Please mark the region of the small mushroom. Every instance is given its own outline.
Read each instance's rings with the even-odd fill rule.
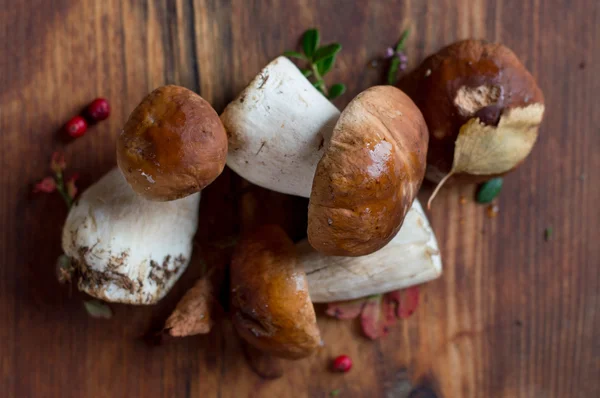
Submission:
[[[421,184],[425,170],[425,160],[428,136],[426,125],[417,107],[399,90],[390,86],[373,87],[358,95],[340,116],[339,112],[302,74],[287,58],[279,57],[270,63],[224,111],[221,118],[229,135],[228,166],[252,183],[277,191],[310,198],[308,235],[310,243],[322,253],[332,255],[358,256],[373,253],[387,244],[399,230]]]
[[[261,351],[284,358],[297,359],[310,355],[320,343],[320,335],[313,306],[310,299],[305,272],[298,263],[294,245],[281,228],[273,225],[261,227],[240,241],[233,254],[230,272],[231,284],[231,303],[233,324],[242,338]]]
[[[192,240],[197,228],[200,193],[171,202],[155,202],[144,199],[132,190],[119,169],[115,168],[86,190],[71,208],[63,229],[62,244],[64,252],[71,260],[79,276],[78,286],[81,291],[105,301],[133,304],[154,304],[166,294],[187,267],[192,251]]]
[[[215,180],[223,170],[227,153],[227,136],[218,115],[208,102],[194,92],[182,87],[170,85],[157,88],[152,92],[134,109],[126,123],[117,141],[117,158],[118,164],[134,191],[149,200],[162,201],[174,200],[198,192]]]
[[[192,252],[192,240],[198,224],[199,191],[216,178],[223,169],[227,150],[227,140],[223,125],[212,107],[199,96],[184,88],[175,86],[164,86],[151,92],[132,113],[118,139],[117,150],[118,169],[112,170],[82,194],[70,211],[63,230],[63,250],[73,263],[80,276],[78,284],[80,290],[103,300],[133,304],[152,304],[164,297],[186,268]]]
[[[512,51],[503,45],[477,40],[464,40],[453,44],[428,57],[417,69],[400,82],[400,87],[413,99],[425,118],[430,133],[426,178],[441,184],[452,175],[463,181],[480,182],[509,172],[521,164],[531,151],[536,141],[544,112],[544,97],[535,80]]]

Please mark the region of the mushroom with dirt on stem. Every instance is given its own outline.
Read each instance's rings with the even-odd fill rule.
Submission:
[[[321,252],[330,255],[359,256],[372,253],[384,247],[398,232],[422,182],[425,170],[425,160],[428,136],[426,125],[418,109],[404,93],[391,86],[372,87],[355,97],[342,114],[310,84],[294,64],[284,57],[279,57],[266,66],[263,70],[237,98],[227,106],[221,117],[229,136],[229,151],[227,165],[252,183],[280,192],[310,197],[308,235],[311,245]]]
[[[199,190],[216,178],[223,168],[227,145],[225,132],[217,114],[201,97],[182,87],[167,86],[159,88],[148,95],[132,113],[121,134],[117,148],[118,167],[112,170],[84,192],[71,208],[63,229],[62,246],[78,276],[78,289],[102,300],[132,304],[153,304],[165,296],[187,267],[192,251],[192,240],[198,225]]]
[[[470,182],[481,182],[510,172],[522,163],[531,151],[536,141],[544,112],[544,97],[534,78],[511,50],[501,44],[491,43],[479,40],[465,40],[451,44],[424,60],[420,66],[400,82],[399,86],[413,99],[425,118],[430,133],[426,178],[439,184],[429,200],[428,207],[438,191],[450,177],[454,176],[459,180]]]

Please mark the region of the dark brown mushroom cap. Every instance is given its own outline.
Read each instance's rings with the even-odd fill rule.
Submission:
[[[165,201],[181,198],[201,190],[217,178],[224,168],[227,151],[227,135],[218,115],[208,102],[195,93],[185,88],[171,85],[158,88],[152,92],[134,109],[117,141],[117,157],[118,165],[135,192],[150,200]]]
[[[461,128],[471,119],[478,118],[482,125],[497,126],[501,118],[514,108],[524,108],[534,104],[544,104],[544,98],[542,92],[531,75],[512,51],[503,45],[477,40],[465,40],[453,44],[428,57],[417,69],[400,82],[399,86],[410,96],[422,112],[430,133],[427,179],[438,181],[453,168],[454,147]],[[485,180],[496,174],[474,176],[476,180]],[[509,170],[497,174],[503,174]]]
[[[305,271],[298,264],[294,244],[279,226],[269,225],[261,227],[241,240],[233,254],[230,273],[231,281],[231,303],[233,324],[242,338],[260,350],[276,356],[294,359],[305,357],[312,353],[320,343],[320,335],[313,306],[309,294]]]
[[[375,86],[363,92],[353,99],[342,113],[334,129],[331,141],[316,170],[309,204],[308,223],[308,236],[311,246],[325,255],[358,256],[370,254],[385,246],[397,233],[421,185],[424,176],[428,136],[427,127],[419,110],[407,95],[397,88],[390,86]]]

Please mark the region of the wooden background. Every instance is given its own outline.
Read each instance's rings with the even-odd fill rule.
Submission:
[[[455,0],[370,1],[282,0],[172,0],[136,1],[0,0],[0,397],[324,397],[337,388],[344,397],[600,397],[600,180],[600,78],[600,3],[595,0]],[[226,321],[206,337],[189,338],[157,346],[146,345],[140,337],[161,322],[200,272],[197,259],[174,289],[158,306],[141,308],[113,305],[115,316],[110,321],[88,318],[77,295],[56,283],[53,261],[60,253],[60,232],[67,211],[57,195],[31,195],[32,183],[46,175],[51,152],[64,149],[71,170],[82,172],[82,184],[87,186],[115,164],[114,140],[127,116],[145,94],[161,84],[174,83],[196,90],[219,111],[271,59],[294,45],[308,27],[320,27],[324,41],[340,41],[344,47],[330,81],[345,81],[350,91],[335,103],[342,108],[358,92],[382,81],[382,74],[366,65],[395,42],[403,26],[412,28],[407,48],[412,68],[426,55],[455,40],[470,37],[501,41],[513,49],[537,78],[546,96],[547,110],[539,141],[525,164],[505,180],[498,218],[488,219],[485,207],[472,203],[473,187],[453,187],[441,191],[429,216],[443,250],[444,277],[422,288],[422,303],[414,317],[397,324],[386,340],[371,342],[361,337],[352,323],[319,318],[326,346],[310,359],[287,364],[284,378],[265,382],[250,371],[240,352],[240,344]],[[199,250],[213,264],[227,263],[228,252],[211,252],[204,243],[238,234],[240,230],[266,221],[282,223],[296,240],[303,236],[306,201],[252,187],[228,170],[205,192],[201,205],[202,221],[197,238]],[[98,95],[109,98],[113,111],[109,120],[93,127],[83,139],[67,143],[58,132],[65,121]],[[345,352],[354,358],[355,368],[343,376],[326,371],[331,358]],[[543,239],[546,227],[554,228],[550,242]],[[427,197],[432,187],[426,184],[421,197]]]

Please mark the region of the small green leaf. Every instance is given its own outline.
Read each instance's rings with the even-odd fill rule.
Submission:
[[[388,85],[395,85],[397,81],[397,76],[400,65],[400,61],[395,54],[390,62],[390,66],[388,71],[387,80]],[[402,33],[400,38],[395,48],[395,53],[400,53],[403,49],[405,45],[407,39],[409,35],[409,30],[407,29],[402,32]]]
[[[320,75],[322,76],[329,72],[332,68],[335,62],[335,54],[334,56],[324,59],[316,63],[317,69]]]
[[[391,61],[389,71],[388,69],[387,83],[390,85],[395,85],[397,81],[397,76],[399,68],[400,62],[400,60],[396,57],[394,57]]]
[[[291,58],[296,58],[304,60],[308,59],[304,56],[304,55],[298,52],[294,51],[286,51],[282,54],[285,56]]]
[[[302,73],[305,77],[308,77],[312,75],[314,73],[309,69],[301,69]]]
[[[109,319],[113,316],[112,311],[109,306],[105,303],[98,300],[89,300],[83,302],[85,308],[87,312],[91,317]]]
[[[503,178],[494,178],[481,185],[477,193],[476,197],[477,203],[489,203],[498,196],[501,190],[503,182]]]
[[[552,237],[553,231],[552,227],[547,227],[544,232],[544,239],[546,242],[550,240]]]
[[[399,40],[396,46],[395,51],[398,52],[402,51],[409,35],[409,29],[407,29],[403,31]]]
[[[335,389],[330,392],[330,397],[335,397],[339,395],[341,391],[340,389]]]
[[[338,43],[334,43],[318,48],[314,54],[313,58],[313,62],[317,63],[318,62],[336,55],[343,47]]]
[[[318,29],[310,29],[305,32],[302,39],[302,45],[305,55],[310,58],[312,57],[319,45],[320,37]]]
[[[329,90],[329,99],[331,100],[336,98],[340,96],[345,93],[347,87],[343,84],[339,83],[338,84],[334,84]]]

